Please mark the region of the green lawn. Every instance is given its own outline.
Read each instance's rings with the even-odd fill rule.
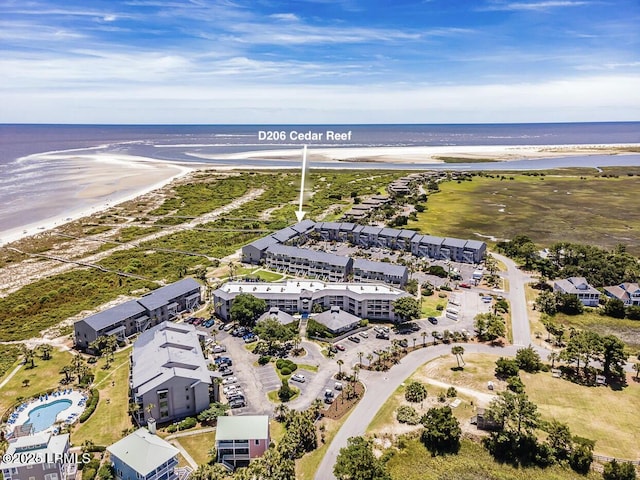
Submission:
[[[602,477],[594,472],[584,476],[576,473],[569,469],[556,466],[544,469],[536,468],[517,469],[505,464],[494,461],[490,454],[480,444],[467,440],[462,440],[461,449],[457,455],[450,455],[433,457],[419,440],[408,440],[403,448],[395,453],[388,462],[387,466],[394,480],[480,480],[596,480]]]
[[[640,424],[638,420],[638,406],[640,406],[640,384],[632,381],[626,388],[616,391],[606,387],[588,387],[575,384],[563,379],[553,378],[550,373],[540,373],[533,375],[521,372],[521,376],[526,386],[526,390],[532,401],[537,404],[543,418],[548,420],[555,418],[568,424],[572,433],[578,435],[596,440],[595,453],[627,459],[640,459]]]
[[[507,180],[500,180],[500,175],[494,175],[495,178],[475,176],[472,181],[441,183],[440,192],[429,196],[426,211],[418,214],[418,221],[408,223],[408,228],[419,228],[422,233],[463,238],[474,238],[476,233],[501,239],[510,238],[518,234],[527,234],[537,243],[547,245],[559,241],[586,243],[612,248],[619,243],[626,244],[630,253],[640,254],[640,243],[631,240],[640,229],[640,211],[634,207],[634,199],[640,189],[640,177],[623,175],[618,178],[608,178],[596,177],[591,169],[578,171],[552,172],[543,177],[518,174],[506,174]],[[576,215],[575,211],[582,211],[584,215]]]
[[[260,269],[253,274],[259,276],[262,281],[269,282],[276,282],[284,279],[286,277],[279,273],[263,269]]]
[[[200,465],[208,463],[210,458],[208,452],[211,448],[215,446],[215,440],[216,432],[212,430],[211,432],[197,433],[195,431],[193,435],[186,436],[182,436],[176,439],[184,448],[199,466]]]
[[[96,365],[96,371],[95,388],[99,389],[100,397],[98,405],[94,413],[85,423],[77,425],[71,435],[71,440],[74,445],[81,445],[84,440],[91,440],[98,445],[108,445],[120,439],[124,430],[134,426],[128,413],[128,393],[129,359],[130,349],[126,349],[117,353],[114,361],[109,370],[103,370],[104,361],[102,358]]]
[[[447,302],[448,295],[444,298],[440,298],[438,294],[443,293],[447,294],[448,292],[434,292],[434,294],[430,296],[421,296],[421,317],[424,318],[431,316],[439,316],[442,312],[437,310],[436,306],[440,305],[444,308],[446,306]]]
[[[65,377],[59,372],[63,367],[70,364],[72,356],[69,352],[52,349],[50,360],[43,360],[38,356],[35,357],[35,367],[23,366],[16,374],[0,391],[0,415],[20,398],[28,398],[41,392],[61,386],[60,381]],[[24,379],[29,381],[28,387],[23,386]]]

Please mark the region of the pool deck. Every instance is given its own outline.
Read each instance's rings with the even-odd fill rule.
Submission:
[[[70,389],[64,389],[64,390],[26,402],[19,406],[11,415],[7,424],[7,436],[11,437],[15,428],[28,422],[30,413],[34,408],[47,405],[60,400],[69,400],[73,403],[67,408],[57,414],[54,424],[41,432],[52,432],[57,433],[55,423],[61,423],[71,424],[76,422],[86,406],[87,395],[78,390]]]

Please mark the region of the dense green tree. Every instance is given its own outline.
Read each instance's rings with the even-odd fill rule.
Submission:
[[[200,465],[197,470],[194,471],[189,478],[192,480],[226,480],[232,478],[229,472],[222,464],[218,463],[208,464]]]
[[[605,464],[603,474],[603,480],[636,480],[636,471],[635,467],[632,463],[628,462],[617,462],[614,458],[613,460]]]
[[[266,301],[258,298],[250,294],[243,293],[236,296],[233,301],[230,311],[232,320],[237,322],[241,325],[251,327],[255,325],[256,321],[265,311],[267,307]]]
[[[576,363],[576,374],[579,374],[580,364],[582,363],[585,375],[587,374],[590,362],[601,354],[603,350],[602,338],[597,333],[590,331],[578,331],[570,338],[565,349],[560,353],[561,359],[571,363]]]
[[[312,411],[308,411],[300,412],[292,409],[286,417],[285,422],[286,432],[281,443],[281,451],[286,457],[294,459],[299,458],[305,453],[317,449],[317,440],[316,429],[314,423],[315,416]]]
[[[272,317],[267,318],[267,319],[257,322],[253,330],[259,337],[261,340],[266,341],[270,349],[278,342],[286,342],[294,339],[295,332]]]
[[[520,369],[521,369],[529,373],[533,373],[537,372],[541,369],[542,365],[540,355],[536,352],[532,346],[527,346],[529,347],[518,349],[516,356],[516,361]]]
[[[295,480],[295,465],[294,460],[287,457],[276,448],[269,448],[262,456],[252,461],[249,466],[238,470],[233,477],[234,480]]]
[[[565,293],[555,292],[557,310],[568,315],[578,315],[584,311],[584,306],[580,300],[577,295]]]
[[[474,323],[474,328],[478,336],[482,340],[486,340],[493,341],[500,337],[504,337],[506,333],[506,329],[504,320],[501,316],[491,313],[477,314]]]
[[[567,425],[554,419],[548,425],[547,430],[548,436],[546,442],[552,450],[554,457],[559,461],[567,459],[572,449],[572,445],[573,445],[571,433]]]
[[[507,378],[507,388],[511,391],[515,393],[523,393],[525,388],[525,386],[522,380],[519,376],[512,376]]]
[[[418,302],[415,298],[411,297],[403,297],[393,302],[393,309],[396,316],[403,322],[414,320],[420,317],[421,313],[420,306]]]
[[[557,313],[557,308],[556,299],[555,295],[551,292],[543,291],[538,296],[535,301],[535,306],[537,310],[547,315],[552,316]]]
[[[387,471],[384,463],[375,457],[371,442],[362,437],[349,437],[347,447],[341,448],[333,471],[334,474],[338,480],[391,480],[391,476]]]
[[[626,308],[626,317],[632,320],[640,320],[640,306],[630,306]]]
[[[497,398],[491,402],[486,412],[487,416],[503,427],[504,432],[515,434],[514,435],[517,440],[524,435],[532,435],[534,431],[538,426],[539,416],[536,405],[530,401],[525,393],[514,393],[510,391],[504,391],[499,393]]]
[[[421,434],[421,440],[426,447],[431,451],[433,455],[447,453],[456,453],[460,447],[460,437],[462,432],[458,421],[449,406],[438,408],[430,408],[426,414],[421,419],[424,429]]]
[[[217,402],[215,402],[210,404],[209,408],[204,410],[198,414],[197,418],[201,422],[212,422],[216,420],[220,416],[225,416],[230,407],[226,404],[224,404]]]
[[[283,378],[282,380],[280,389],[278,391],[278,396],[281,402],[288,402],[295,393],[290,387],[287,379]]]
[[[519,372],[519,365],[515,359],[509,359],[504,357],[500,357],[496,362],[495,375],[499,378],[505,379],[510,377],[517,376]]]
[[[614,335],[608,335],[601,337],[602,359],[603,370],[605,375],[609,375],[613,374],[619,376],[624,375],[623,367],[626,363],[626,359],[625,346],[624,342]]]
[[[602,310],[604,315],[620,319],[624,318],[626,314],[624,302],[617,298],[609,298],[606,302]]]
[[[414,403],[418,403],[423,401],[427,396],[427,390],[424,384],[420,382],[416,381],[412,381],[407,384],[405,390],[405,399],[410,402]]]
[[[569,457],[569,463],[572,469],[581,474],[587,474],[593,461],[593,443],[580,442],[575,444]]]
[[[51,358],[51,354],[53,347],[49,344],[46,343],[39,346],[42,355],[42,359],[44,360],[48,360]]]

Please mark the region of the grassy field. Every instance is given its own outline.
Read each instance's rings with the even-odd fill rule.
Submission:
[[[71,354],[65,351],[60,351],[53,349],[49,360],[43,360],[37,355],[35,359],[35,367],[23,366],[0,391],[0,415],[16,401],[20,397],[28,398],[32,396],[50,389],[60,386],[60,381],[64,376],[59,372],[63,367],[70,364],[72,358]],[[28,387],[22,386],[25,380],[29,381]]]
[[[176,439],[184,448],[198,465],[207,464],[210,458],[208,452],[215,444],[216,431],[210,431],[210,432],[196,433],[195,431],[193,435],[183,436]]]
[[[617,319],[610,317],[601,315],[591,309],[586,309],[583,314],[573,316],[559,313],[553,317],[553,321],[569,327],[592,330],[602,335],[612,334],[617,336],[626,343],[630,350],[636,354],[640,352],[640,321],[636,321],[627,319]]]
[[[129,358],[130,350],[126,349],[117,353],[109,370],[103,370],[104,361],[102,358],[96,365],[95,387],[100,391],[100,400],[94,413],[85,423],[77,425],[72,432],[71,440],[74,445],[81,445],[84,440],[91,440],[98,445],[108,445],[120,439],[124,430],[134,426],[128,413],[128,390]]]
[[[526,386],[526,390],[532,401],[537,404],[543,418],[548,420],[555,418],[568,424],[573,434],[596,440],[595,452],[602,455],[628,459],[640,459],[640,425],[637,418],[640,401],[640,384],[632,381],[627,387],[619,391],[604,387],[585,387],[561,379],[553,378],[550,373],[540,373],[533,375],[521,372],[521,376]]]
[[[430,296],[421,296],[421,312],[422,318],[433,316],[438,316],[442,313],[436,309],[437,305],[441,305],[445,307],[447,303],[448,295],[444,298],[440,298],[437,294],[442,293],[447,294],[447,292],[434,292],[434,294]]]
[[[630,253],[640,254],[640,245],[637,241],[640,229],[640,211],[634,207],[634,199],[640,189],[640,177],[623,175],[618,178],[605,178],[594,175],[591,170],[578,171],[573,170],[565,172],[558,171],[544,176],[529,176],[521,174],[508,174],[504,181],[499,175],[476,177],[471,181],[441,183],[440,192],[429,196],[426,211],[418,214],[418,221],[408,223],[408,228],[419,228],[422,233],[463,238],[474,238],[476,233],[507,240],[518,234],[525,234],[541,245],[548,245],[554,242],[563,241],[592,244],[610,248],[619,243],[627,244]]]
[[[20,355],[20,348],[16,345],[6,345],[2,344],[4,345],[0,345],[0,381],[2,381],[5,375],[10,373],[17,364],[17,361]]]
[[[600,474],[593,472],[586,476],[580,475],[566,468],[555,467],[544,469],[536,468],[518,469],[494,461],[490,454],[480,445],[468,440],[463,440],[461,449],[457,455],[440,456],[432,457],[428,450],[423,446],[419,440],[409,440],[403,449],[396,452],[388,462],[387,466],[394,480],[476,480],[480,479],[485,480],[595,480],[601,478]]]

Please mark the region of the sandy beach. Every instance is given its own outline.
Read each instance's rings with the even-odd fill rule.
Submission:
[[[346,161],[357,162],[375,162],[401,164],[420,163],[444,164],[446,156],[473,161],[483,160],[502,161],[558,157],[576,155],[603,155],[624,154],[624,149],[638,145],[624,144],[612,144],[608,145],[543,145],[521,146],[431,146],[407,147],[316,147],[308,149],[308,161],[331,163]],[[298,149],[282,149],[251,151],[238,153],[212,155],[190,152],[189,156],[211,160],[220,159],[233,160],[252,159],[295,160],[301,157],[302,146]]]
[[[75,172],[68,178],[68,182],[75,182],[78,187],[73,199],[83,206],[79,208],[70,208],[50,217],[0,232],[0,244],[5,244],[49,230],[74,220],[106,210],[113,206],[162,187],[173,180],[193,171],[192,167],[151,159],[126,155],[97,154],[73,155],[52,153],[38,156],[39,161],[73,162]]]

